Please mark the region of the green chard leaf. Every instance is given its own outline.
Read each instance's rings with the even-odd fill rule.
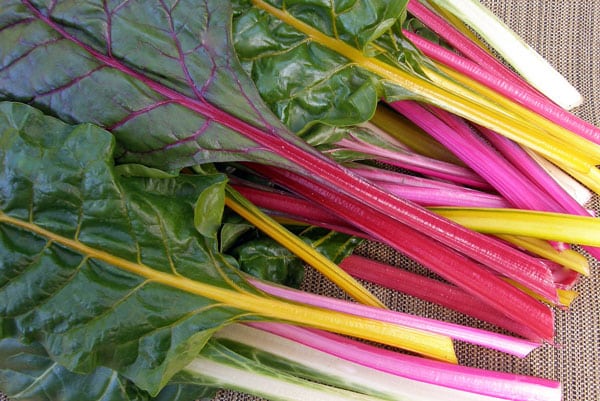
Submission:
[[[261,95],[274,112],[292,131],[302,133],[314,125],[321,123],[337,126],[356,124],[369,120],[374,113],[378,101],[383,97],[398,99],[416,96],[406,90],[384,80],[341,55],[306,36],[281,20],[257,7],[249,0],[237,0],[233,23],[233,35],[236,51],[244,67],[256,84]],[[420,54],[401,34],[401,25],[406,17],[406,0],[385,1],[379,0],[297,1],[268,1],[292,17],[307,24],[328,36],[358,49],[367,56],[374,56],[402,69],[420,72],[419,64],[424,62]]]
[[[231,3],[213,0],[202,3],[190,0],[171,2],[134,1],[109,3],[101,1],[55,2],[48,6],[46,2],[26,0],[3,1],[0,17],[0,99],[25,102],[71,123],[92,123],[111,131],[117,137],[117,155],[120,164],[135,163],[176,173],[181,168],[212,162],[253,161],[289,167],[288,160],[277,156],[255,141],[239,134],[239,130],[260,130],[263,137],[281,136],[310,152],[310,147],[306,146],[285,128],[262,101],[253,84],[243,71],[230,44]]]
[[[198,201],[203,200],[217,209],[224,206],[215,204],[214,188],[226,182],[224,175],[200,176],[180,176],[168,179],[125,177],[115,174],[112,159],[114,139],[108,132],[89,124],[70,126],[23,104],[0,103],[0,231],[0,296],[4,301],[0,308],[3,327],[12,327],[20,336],[42,343],[52,357],[69,369],[79,372],[90,372],[100,365],[113,368],[154,394],[167,382],[168,378],[195,356],[213,332],[226,323],[248,315],[244,311],[185,290],[180,284],[194,280],[237,293],[256,293],[240,275],[234,258],[217,252],[217,232],[208,232],[208,227],[216,228],[214,220],[200,232],[192,222],[199,219],[195,211],[207,208]],[[212,196],[202,196],[207,189]]]
[[[244,243],[232,251],[237,258],[241,269],[251,275],[272,282],[279,283],[294,287],[298,287],[302,281],[304,270],[304,263],[286,248],[278,244],[273,240],[269,238],[258,238]]]
[[[220,237],[223,245],[237,259],[240,269],[254,277],[292,287],[299,287],[305,274],[305,263],[288,249],[255,228],[240,220],[238,216],[232,216],[228,215],[222,226]],[[300,225],[285,227],[327,258],[338,264],[346,257],[363,241],[359,238],[317,227]]]
[[[107,368],[99,368],[90,374],[84,375],[73,373],[51,359],[39,343],[24,344],[13,338],[0,340],[0,389],[13,401],[53,401],[59,399],[66,401],[94,400],[119,401],[149,401],[148,395],[138,389],[130,382]]]
[[[202,397],[211,398],[216,394],[217,389],[213,387],[176,383],[168,384],[155,398],[138,388],[131,382],[110,369],[101,367],[88,374],[78,374],[68,370],[51,359],[41,345],[35,342],[26,344],[13,338],[0,340],[0,389],[13,401],[83,401],[189,401],[198,400]]]
[[[40,344],[55,363],[76,374],[95,374],[100,367],[110,369],[153,397],[158,395],[173,378],[202,352],[214,333],[228,324],[238,321],[272,320],[292,322],[400,346],[406,335],[403,328],[271,297],[248,283],[235,258],[219,251],[222,240],[234,241],[240,232],[223,233],[216,216],[222,216],[225,203],[225,176],[220,173],[156,177],[156,170],[148,177],[129,176],[113,165],[114,137],[108,132],[92,124],[69,125],[23,103],[0,102],[0,278],[0,334],[5,337]],[[332,259],[338,260],[351,251],[356,242],[351,238],[315,228],[301,232],[305,239]],[[206,222],[198,215],[210,209]],[[197,390],[180,388],[176,394]],[[447,345],[448,339],[438,338]]]

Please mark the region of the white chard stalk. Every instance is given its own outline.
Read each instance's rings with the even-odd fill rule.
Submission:
[[[523,148],[545,171],[551,177],[572,197],[582,206],[586,206],[592,197],[592,192],[558,167],[535,152],[525,147]]]

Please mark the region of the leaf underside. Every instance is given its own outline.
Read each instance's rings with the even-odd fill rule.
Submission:
[[[241,67],[230,45],[230,3],[218,1],[139,2],[61,1],[51,3],[51,8],[41,1],[4,1],[0,15],[0,99],[29,103],[68,122],[90,122],[111,131],[117,138],[117,156],[121,163],[133,162],[168,170],[174,170],[203,163],[248,160],[287,166],[286,160],[276,156],[261,145],[237,133],[237,126],[257,127],[267,135],[284,136],[302,146],[268,109]]]

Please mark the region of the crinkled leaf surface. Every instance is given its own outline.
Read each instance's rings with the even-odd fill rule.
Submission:
[[[275,241],[269,238],[260,238],[245,243],[234,251],[240,264],[241,269],[251,275],[272,282],[280,283],[297,288],[301,282],[303,277],[304,267],[303,262],[286,248],[278,245]]]
[[[285,159],[276,156],[257,143],[238,133],[241,128],[258,127],[266,138],[273,135],[284,136],[289,141],[296,140],[262,102],[251,81],[242,70],[230,44],[231,11],[229,2],[216,0],[194,1],[54,1],[4,0],[0,12],[0,99],[26,102],[51,113],[68,122],[90,122],[110,130],[117,138],[119,162],[133,162],[168,170],[214,161],[251,160],[287,166]]]
[[[305,263],[288,249],[273,239],[265,235],[257,230],[229,219],[227,223],[223,224],[221,238],[230,246],[235,246],[230,252],[238,261],[241,270],[255,277],[268,281],[282,284],[292,287],[299,287],[304,277],[305,269]],[[346,257],[363,241],[359,238],[313,226],[288,226],[287,229],[313,248],[333,262],[338,264]]]
[[[235,48],[244,66],[255,82],[264,100],[286,125],[296,132],[300,132],[317,123],[336,125],[356,124],[367,120],[373,115],[377,102],[384,96],[391,98],[405,98],[411,94],[382,80],[356,63],[329,49],[261,9],[252,6],[251,1],[238,0],[233,22]],[[421,59],[417,51],[401,37],[399,28],[406,15],[406,0],[385,1],[375,0],[357,0],[307,1],[285,0],[268,2],[292,17],[305,23],[328,36],[361,50],[365,55],[376,56],[404,69],[417,70]]]
[[[99,368],[89,375],[82,375],[71,372],[51,359],[39,343],[25,344],[15,339],[9,338],[0,341],[0,388],[12,401],[54,401],[58,399],[66,401],[94,400],[119,401],[150,401],[148,395],[140,391],[131,383],[108,368]]]
[[[194,280],[239,292],[252,293],[253,289],[239,276],[234,259],[218,252],[216,233],[200,233],[193,223],[203,191],[225,181],[224,176],[181,176],[169,179],[123,177],[115,174],[112,164],[114,139],[108,132],[88,124],[71,126],[25,105],[6,102],[0,104],[0,252],[0,316],[4,332],[13,333],[41,343],[56,361],[77,372],[92,372],[98,365],[108,366],[132,380],[143,389],[155,395],[170,377],[198,353],[212,333],[226,323],[244,316],[243,311],[175,287],[183,280]],[[167,282],[159,282],[155,272],[167,278]],[[217,209],[213,197],[204,197]]]
[[[0,340],[0,389],[13,401],[134,401],[191,401],[206,397],[212,398],[216,392],[215,388],[178,383],[168,384],[156,397],[152,397],[147,393],[142,391],[131,382],[110,369],[101,367],[89,374],[80,374],[71,372],[51,359],[41,345],[37,342],[26,344],[13,338]]]

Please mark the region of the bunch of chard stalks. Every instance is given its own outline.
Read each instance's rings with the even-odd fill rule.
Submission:
[[[310,314],[325,308],[357,316],[349,325],[359,334],[368,327],[355,322],[381,321],[382,331],[364,339],[413,343],[411,350],[439,361],[397,354],[313,329],[301,329],[279,324],[257,324],[229,327],[215,338],[253,348],[249,360],[273,361],[273,366],[250,371],[201,355],[186,368],[187,374],[276,400],[398,400],[560,400],[560,384],[553,381],[463,368],[447,362],[457,362],[449,337],[521,356],[554,337],[553,306],[567,307],[575,295],[572,289],[580,275],[589,273],[586,259],[568,247],[572,242],[584,246],[593,255],[599,255],[600,225],[577,199],[549,173],[555,165],[593,191],[599,191],[600,130],[572,116],[491,58],[477,43],[464,35],[464,27],[454,27],[438,16],[451,14],[467,23],[464,13],[476,15],[482,9],[457,10],[449,6],[464,3],[476,6],[477,2],[411,1],[407,10],[457,50],[451,54],[411,32],[404,33],[421,51],[435,61],[436,70],[423,65],[428,81],[374,58],[299,21],[290,14],[262,0],[251,0],[252,5],[283,21],[301,33],[383,79],[408,88],[426,102],[402,101],[383,105],[370,123],[361,128],[367,135],[348,136],[336,145],[403,171],[357,162],[344,166],[302,144],[265,120],[261,127],[234,116],[205,98],[202,91],[193,99],[114,57],[77,38],[80,32],[29,2],[24,2],[22,24],[38,21],[103,68],[112,68],[130,81],[158,94],[165,103],[173,102],[245,136],[261,149],[284,159],[291,170],[260,164],[246,164],[242,167],[280,186],[276,190],[232,178],[226,205],[330,278],[360,303],[337,301],[253,280],[262,292],[312,306],[299,312],[307,322],[316,320]],[[288,224],[314,224],[386,244],[438,274],[445,282],[420,277],[380,263],[351,255],[337,267],[278,224],[277,219]],[[486,320],[519,336],[507,336],[388,311],[357,279],[369,280]],[[405,339],[396,339],[385,322],[405,326]],[[293,378],[277,377],[281,369],[292,373]],[[341,334],[354,335],[350,327]],[[334,392],[332,386],[348,391]],[[318,389],[315,380],[326,386]]]
[[[495,266],[479,277],[463,271],[454,276],[438,262],[423,255],[433,253],[429,240],[417,238],[408,247],[401,238],[415,233],[394,231],[396,239],[382,236],[373,226],[392,227],[390,216],[383,214],[354,216],[331,205],[353,203],[345,193],[333,194],[324,186],[295,173],[261,165],[247,164],[246,168],[280,186],[276,189],[233,179],[231,188],[280,222],[297,225],[316,225],[387,244],[440,274],[448,283],[428,278],[355,255],[346,258],[339,266],[351,276],[427,300],[491,323],[537,344],[552,341],[552,320],[549,307],[567,308],[577,295],[573,288],[580,276],[590,274],[587,258],[571,249],[571,244],[581,245],[592,257],[600,257],[600,226],[585,205],[598,188],[598,150],[591,142],[600,143],[600,129],[576,117],[562,107],[574,107],[581,102],[579,94],[529,48],[476,1],[455,2],[433,1],[409,1],[408,11],[453,47],[454,52],[409,30],[403,33],[447,75],[497,102],[494,106],[509,109],[515,124],[493,123],[455,108],[406,100],[380,105],[372,120],[347,135],[325,153],[333,157],[337,151],[350,151],[364,155],[365,162],[347,162],[346,167],[359,178],[396,197],[406,199],[464,227],[496,238],[532,262],[525,271]],[[426,377],[429,362],[415,360],[415,376],[410,376],[407,359],[398,363],[405,368],[401,374],[385,362],[373,367],[373,358],[387,360],[383,352],[323,333],[304,333],[298,329],[274,325],[255,325],[259,329],[335,355],[337,340],[346,348],[338,357],[408,378],[482,395],[485,399],[560,400],[560,385],[538,381],[534,390],[526,389],[532,383],[503,385],[500,377],[482,371],[470,384],[488,382],[480,387],[451,382],[468,373],[456,369],[431,381]],[[526,80],[495,59],[460,21],[473,24],[480,12],[501,33],[498,39],[478,25],[471,26],[494,46],[511,36],[528,66],[537,65],[566,89],[559,96],[536,84],[540,71],[522,71],[519,64],[513,66]],[[505,283],[527,297],[510,299],[528,306],[516,313],[497,303],[496,283]],[[309,304],[336,307],[334,302],[256,282],[267,292]],[[547,147],[541,134],[535,134],[525,138],[511,133],[528,118],[553,133]],[[579,147],[591,146],[592,151],[576,161],[561,153],[560,146],[568,144]],[[371,316],[389,312],[351,307],[351,311],[340,303],[341,310]],[[259,0],[254,4],[285,20],[286,15]],[[319,35],[291,19],[295,27],[317,42]],[[332,44],[332,49],[368,65],[339,44]],[[443,86],[443,79],[431,70],[432,79]],[[488,280],[496,280],[489,288],[482,283]],[[448,230],[443,235],[452,236],[462,235]],[[348,346],[357,351],[356,355],[347,352]],[[435,325],[430,322],[425,327],[433,331]],[[491,346],[492,342],[482,341],[477,344]],[[559,98],[564,101],[560,106],[553,101]]]

